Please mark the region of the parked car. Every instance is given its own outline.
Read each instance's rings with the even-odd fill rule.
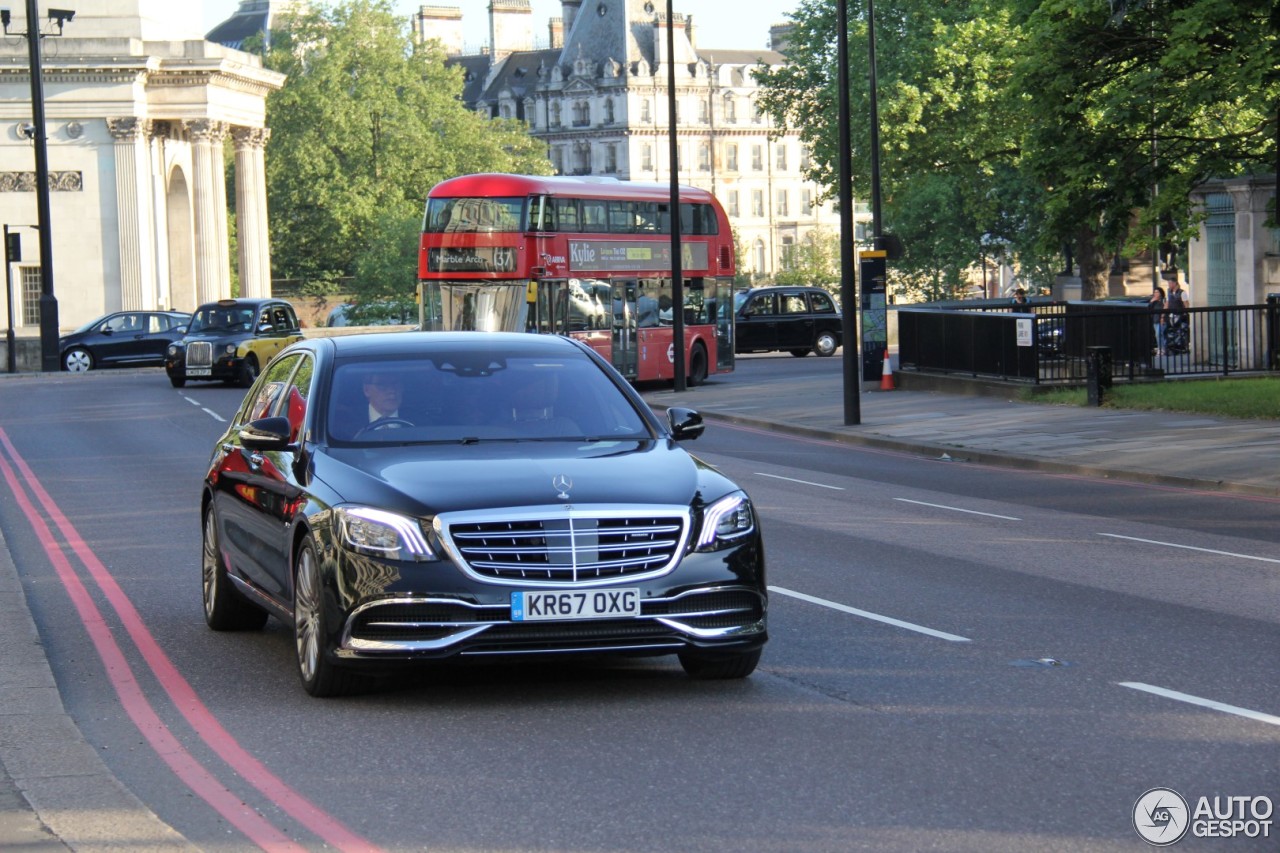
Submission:
[[[167,348],[185,333],[191,315],[182,312],[160,311],[126,311],[112,313],[98,318],[59,338],[60,367],[68,372],[79,373],[110,366],[157,366],[164,363]]]
[[[821,356],[832,356],[841,344],[841,316],[831,295],[821,288],[798,286],[756,288],[734,293],[735,321],[735,352],[787,351],[801,358],[811,352]]]
[[[189,379],[225,381],[247,388],[256,380],[261,367],[285,347],[303,337],[293,306],[282,299],[226,299],[201,305],[192,316],[186,334],[167,348],[164,362],[167,374],[173,387],[182,388]]]
[[[356,689],[372,674],[439,659],[595,654],[676,655],[690,676],[739,679],[753,672],[767,638],[765,556],[751,500],[736,484],[677,445],[702,433],[702,419],[690,409],[674,408],[660,421],[616,370],[582,343],[564,337],[513,333],[407,332],[311,338],[287,348],[265,370],[212,450],[201,497],[203,602],[206,622],[214,630],[259,629],[272,614],[293,630],[301,686],[318,697]]]

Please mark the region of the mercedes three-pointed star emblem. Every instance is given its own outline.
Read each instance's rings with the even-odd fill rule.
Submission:
[[[562,500],[567,500],[570,498],[569,491],[573,485],[572,479],[565,475],[561,474],[554,477],[552,481],[553,486],[557,491],[557,497]]]

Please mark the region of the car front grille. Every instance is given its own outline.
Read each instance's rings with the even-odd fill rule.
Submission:
[[[200,368],[212,366],[212,356],[213,352],[212,343],[205,341],[195,341],[189,343],[186,348],[186,366]]]
[[[683,508],[590,510],[556,508],[471,515],[464,513],[441,515],[436,527],[457,561],[467,573],[481,580],[524,586],[585,586],[662,576],[674,568],[687,542],[690,526],[688,513]]]

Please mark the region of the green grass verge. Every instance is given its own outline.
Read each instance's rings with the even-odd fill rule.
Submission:
[[[1125,384],[1117,384],[1103,395],[1104,407],[1118,409],[1157,410],[1202,414],[1245,419],[1280,419],[1280,378],[1274,377],[1254,378],[1221,378]],[[1023,391],[1020,396],[1024,402],[1087,406],[1087,391],[1081,388],[1037,392]]]

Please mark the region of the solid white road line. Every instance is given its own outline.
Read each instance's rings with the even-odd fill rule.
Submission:
[[[868,619],[952,642],[971,642],[968,638],[940,631],[889,617],[854,608],[834,602],[776,586],[768,586],[769,591]]]
[[[1141,538],[1105,533],[1099,533],[1100,536],[1169,547],[1252,560],[1264,562],[1280,564],[1280,559],[1270,558],[1211,549]]]
[[[1239,716],[1273,725],[1280,726],[1280,717],[1226,704],[1203,698],[1155,686],[1137,682],[1120,682],[1118,685],[1163,697]]]
[[[221,416],[217,413],[207,408],[202,408],[202,410],[208,414],[216,420],[220,422],[226,422],[226,419]]]
[[[894,498],[894,500],[924,506],[977,515],[1001,519],[1005,520],[1020,521],[1020,518],[1001,515],[977,511],[950,506],[930,503],[903,498]]]
[[[838,487],[776,475],[759,472],[753,472],[759,476],[782,480],[794,483],[818,487],[833,490],[839,490],[843,491],[844,487]]]

